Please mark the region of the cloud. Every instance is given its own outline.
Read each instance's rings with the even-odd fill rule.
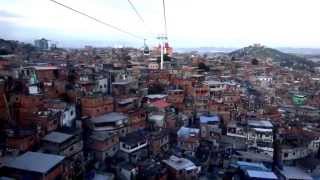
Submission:
[[[5,18],[19,18],[23,16],[13,13],[9,12],[5,10],[0,10],[0,17]]]

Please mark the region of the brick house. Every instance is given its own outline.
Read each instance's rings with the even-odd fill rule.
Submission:
[[[112,157],[116,154],[119,149],[119,137],[117,133],[107,132],[97,132],[95,133],[91,134],[86,146],[88,147],[89,151],[93,156],[94,158],[100,162],[104,162],[107,157]]]
[[[113,112],[114,108],[113,98],[108,96],[104,96],[100,94],[98,94],[96,95],[86,96],[81,98],[81,110],[82,116],[96,117],[107,113]]]

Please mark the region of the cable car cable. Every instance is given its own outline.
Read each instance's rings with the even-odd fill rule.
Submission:
[[[128,0],[128,2],[133,10],[140,20],[145,26],[147,30],[150,35],[155,36],[154,32],[153,34],[151,30],[151,29],[145,21],[141,14],[138,10],[134,4],[131,0]]]
[[[48,0],[59,5],[72,11],[84,16],[97,22],[108,27],[118,31],[126,34],[136,38],[138,39],[142,39],[143,40],[147,38],[145,38],[140,36],[129,32],[120,28],[105,22],[96,18],[85,13],[75,9],[71,7],[61,3],[55,0]]]
[[[129,3],[132,8],[140,20],[144,23],[145,23],[144,19],[143,18],[140,13],[139,13],[137,9],[134,5],[131,0],[128,0]]]

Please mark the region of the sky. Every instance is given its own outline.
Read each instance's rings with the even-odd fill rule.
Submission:
[[[301,47],[320,48],[320,25],[319,21],[320,13],[319,9],[320,5],[320,0],[166,0],[166,11],[169,43],[174,47],[242,47],[255,43],[259,43],[272,47]],[[58,43],[58,46],[69,47],[81,47],[85,45],[102,46],[113,46],[117,45],[134,46],[143,46],[144,37],[150,46],[156,45],[158,41],[156,37],[164,33],[164,25],[162,5],[162,0],[131,0],[143,18],[145,23],[140,20],[131,7],[127,0],[56,0],[67,5],[143,38],[141,38],[136,38],[102,25],[90,19],[75,13],[48,0],[0,0],[0,38],[17,40],[29,42],[43,37]]]

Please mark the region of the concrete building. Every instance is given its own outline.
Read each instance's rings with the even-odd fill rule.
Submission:
[[[148,156],[148,140],[145,132],[141,131],[137,131],[137,132],[130,133],[125,136],[120,138],[120,153],[119,151],[120,156],[124,158],[127,162],[133,163],[137,163],[137,162],[142,160]]]
[[[41,39],[39,39],[34,41],[34,45],[41,50],[48,50],[49,49],[49,45],[48,40],[47,40],[43,38]]]
[[[128,132],[128,126],[127,128],[128,122],[128,116],[122,113],[112,112],[104,115],[92,118],[87,122],[92,131],[97,132],[112,132],[116,133],[120,136],[125,136]]]
[[[169,173],[168,175],[168,179],[183,179],[187,180],[198,179],[200,171],[201,171],[201,167],[197,166],[191,161],[189,159],[176,157],[177,156],[170,156],[170,158],[162,161],[168,168]]]

